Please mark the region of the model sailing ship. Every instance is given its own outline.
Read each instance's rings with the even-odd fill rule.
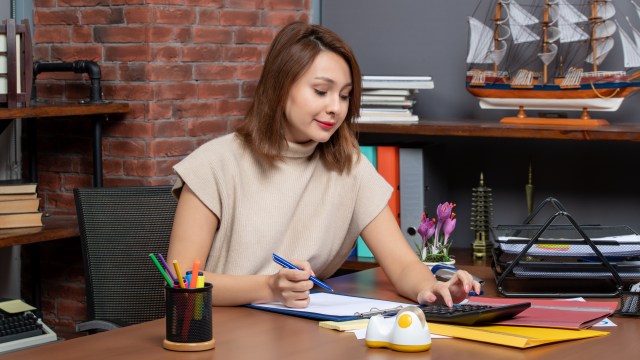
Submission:
[[[590,0],[570,3],[566,0],[498,0],[489,5],[487,18],[469,17],[470,29],[470,42],[467,62],[471,67],[466,76],[466,86],[469,92],[479,99],[481,109],[521,109],[517,118],[525,118],[524,109],[565,110],[583,110],[582,120],[589,119],[587,110],[616,111],[627,96],[640,88],[640,33],[627,16],[626,21],[633,39],[616,18],[616,9],[612,0]],[[615,71],[603,71],[600,64],[609,65],[604,59],[618,45],[622,48],[625,71],[621,67]],[[640,19],[640,6],[631,0],[635,13],[635,20]]]

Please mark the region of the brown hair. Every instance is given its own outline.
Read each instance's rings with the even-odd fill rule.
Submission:
[[[359,154],[357,140],[351,127],[353,118],[359,116],[361,93],[361,72],[351,48],[334,32],[324,27],[300,22],[294,22],[284,27],[276,36],[270,47],[256,90],[254,98],[242,124],[236,130],[242,140],[257,157],[270,166],[282,158],[282,153],[286,146],[285,129],[287,119],[285,113],[286,100],[294,83],[310,66],[320,52],[331,51],[344,59],[350,69],[352,86],[350,94],[349,105],[345,120],[327,142],[317,144],[316,153],[327,168],[340,172],[349,171],[353,162],[353,154]]]

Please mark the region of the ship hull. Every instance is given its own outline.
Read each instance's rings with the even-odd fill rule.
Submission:
[[[467,83],[467,90],[479,100],[482,109],[518,109],[522,106],[526,109],[549,110],[581,110],[585,108],[595,111],[617,111],[625,97],[635,91],[640,89],[640,82],[619,82],[621,83],[589,84],[584,84],[577,88],[568,89],[555,85],[536,85],[531,88],[513,88],[507,84],[490,84],[482,86],[473,86]]]

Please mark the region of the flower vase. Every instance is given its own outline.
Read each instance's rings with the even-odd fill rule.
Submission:
[[[423,261],[423,265],[424,263],[430,269],[434,266],[438,264],[440,264],[452,266],[455,264],[455,259],[452,259],[448,261],[436,262]]]

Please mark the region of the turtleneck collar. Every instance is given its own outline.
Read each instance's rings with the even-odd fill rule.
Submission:
[[[284,150],[283,154],[285,157],[296,158],[300,158],[309,157],[315,150],[319,142],[312,141],[302,144],[295,143],[287,141],[288,148]]]

